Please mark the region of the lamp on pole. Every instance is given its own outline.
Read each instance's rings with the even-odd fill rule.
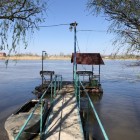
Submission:
[[[76,78],[76,71],[77,67],[76,58],[76,26],[79,24],[75,22],[74,23],[70,23],[70,29],[71,31],[74,27],[74,57],[73,70],[73,79],[75,82]]]
[[[42,89],[43,87],[43,63],[44,57],[43,57],[45,53],[46,56],[46,51],[42,51]]]

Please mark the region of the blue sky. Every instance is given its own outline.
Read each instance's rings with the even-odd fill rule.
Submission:
[[[78,31],[79,30],[107,30],[109,25],[109,22],[105,20],[106,19],[102,16],[98,16],[98,17],[94,16],[87,10],[86,5],[88,0],[50,0],[48,3],[48,8],[46,17],[46,21],[41,25],[51,25],[64,24],[68,24],[76,21],[78,24],[77,29],[77,34],[78,45],[80,52],[98,52],[102,54],[108,54],[112,53],[113,48],[112,46],[112,42],[113,36],[110,34],[106,32],[84,32]],[[74,40],[74,33],[69,31],[69,25],[65,26],[63,26],[44,28],[40,28],[40,30],[39,31],[35,31],[35,34],[29,38],[29,45],[25,51],[22,46],[18,49],[19,53],[27,53],[29,52],[34,53],[41,54],[42,50],[46,50],[48,54],[58,54],[62,53],[66,54],[70,54],[73,52]]]

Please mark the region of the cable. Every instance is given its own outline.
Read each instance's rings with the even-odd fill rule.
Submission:
[[[80,32],[78,31],[83,32],[107,32],[107,30],[79,30],[76,32]]]
[[[58,24],[54,25],[47,25],[37,26],[42,28],[47,27],[53,27],[58,26],[62,26],[71,25],[69,24]]]
[[[78,44],[77,36],[76,38],[77,46],[80,54],[79,42]]]
[[[69,25],[70,27],[70,23],[68,24],[62,24],[50,25],[40,25],[33,27],[23,27],[26,28],[39,28],[37,27],[41,28],[45,28],[48,27],[46,28],[53,27],[61,26],[65,26]]]
[[[77,46],[80,54],[80,50],[78,40],[76,36],[76,38]],[[85,71],[86,71],[86,67],[83,66],[83,63],[82,66]]]
[[[63,24],[49,25],[43,25],[37,26],[41,28],[51,27],[64,26],[65,26],[69,25],[70,27],[70,23],[65,23],[67,24]],[[89,32],[108,32],[105,30],[94,30],[88,29],[90,30],[77,30],[77,32],[81,31],[82,32],[86,32],[84,31]]]

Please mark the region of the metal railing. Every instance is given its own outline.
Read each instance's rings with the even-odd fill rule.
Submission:
[[[79,78],[78,76],[75,82],[76,83],[75,87],[76,87],[75,93],[77,101],[79,108],[80,110],[80,88],[81,86],[83,90],[87,97],[88,101],[88,113],[89,111],[89,105],[91,107],[93,112],[94,112],[96,118],[101,130],[105,140],[109,140],[109,139],[103,126],[97,112],[94,106],[94,104],[89,96],[89,95],[81,81],[80,82]],[[87,136],[86,139],[88,139]],[[89,118],[89,115],[88,116]]]
[[[15,138],[15,140],[18,140],[23,132],[25,128],[29,122],[33,115],[36,110],[39,106],[41,103],[40,112],[40,138],[42,137],[43,125],[43,99],[47,93],[50,87],[51,89],[51,104],[53,101],[53,99],[56,95],[56,91],[61,89],[62,87],[62,76],[60,75],[55,75],[51,82],[48,86],[47,88],[42,95],[38,102],[35,106],[31,113],[29,115],[22,127],[21,127],[19,132]]]

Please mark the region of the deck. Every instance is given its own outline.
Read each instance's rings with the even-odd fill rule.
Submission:
[[[72,84],[67,84],[69,85],[65,85],[58,93],[55,99],[55,101],[54,105],[53,110],[50,116],[51,116],[49,123],[50,121],[50,123],[46,130],[47,132],[45,139],[50,140],[82,140],[84,139],[83,130],[82,132],[81,122],[78,109],[76,102],[76,99],[74,93],[74,88]]]

